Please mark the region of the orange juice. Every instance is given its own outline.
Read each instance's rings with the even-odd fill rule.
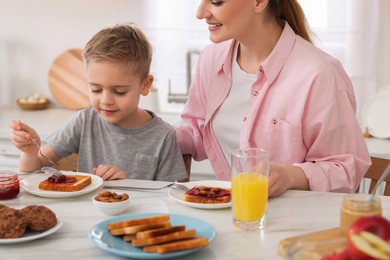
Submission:
[[[240,173],[232,176],[232,203],[233,217],[237,220],[241,222],[251,222],[260,220],[265,214],[268,196],[268,177],[259,173]]]

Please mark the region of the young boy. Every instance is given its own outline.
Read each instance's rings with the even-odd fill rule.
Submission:
[[[133,24],[124,24],[104,29],[94,35],[84,48],[83,57],[86,67],[86,73],[89,86],[89,98],[91,107],[81,110],[63,126],[47,138],[47,145],[42,148],[42,153],[55,162],[74,153],[79,154],[78,165],[78,172],[92,172],[106,180],[131,178],[138,179],[169,181],[184,180],[187,176],[180,149],[176,141],[175,132],[171,126],[163,121],[152,112],[138,107],[140,95],[147,96],[154,79],[149,73],[152,56],[152,47],[143,32]],[[40,139],[36,131],[29,126],[19,121],[12,121],[9,126],[13,129],[11,138],[14,145],[22,151],[19,164],[19,170],[27,172],[32,172],[50,164],[39,152],[32,139],[40,144]]]

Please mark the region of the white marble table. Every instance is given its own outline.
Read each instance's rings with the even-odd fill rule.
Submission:
[[[278,254],[278,243],[284,238],[331,228],[338,226],[339,216],[339,208],[343,194],[300,191],[289,191],[281,196],[270,200],[268,208],[268,227],[263,231],[244,232],[233,226],[230,209],[207,210],[188,207],[177,203],[168,197],[166,189],[161,191],[129,191],[132,197],[131,203],[126,213],[172,213],[192,216],[205,220],[214,226],[217,232],[216,239],[206,248],[178,259],[282,259]],[[101,192],[102,188],[88,194],[72,198],[60,199],[44,198],[31,195],[22,190],[17,198],[0,202],[10,207],[19,208],[33,204],[45,205],[53,210],[64,222],[62,228],[52,235],[36,240],[18,244],[0,244],[0,259],[125,259],[116,255],[107,252],[94,245],[88,238],[89,231],[94,225],[108,218],[100,213],[91,203],[91,197],[95,194]],[[390,197],[382,197],[383,213],[385,217],[390,218]]]

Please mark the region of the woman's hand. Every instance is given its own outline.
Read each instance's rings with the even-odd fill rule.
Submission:
[[[11,136],[11,140],[15,147],[22,151],[22,152],[30,154],[37,154],[38,150],[39,150],[32,140],[33,139],[34,139],[36,143],[40,144],[41,142],[39,136],[35,130],[26,124],[20,121],[11,121],[8,126],[12,129]]]
[[[309,190],[309,184],[307,179],[303,171],[300,167],[294,166],[284,166],[270,165],[269,178],[269,197],[276,197],[291,189]]]
[[[107,164],[101,164],[97,167],[93,168],[93,173],[98,176],[102,178],[104,180],[109,180],[124,179],[127,177],[125,172],[124,172],[118,167],[113,165]]]

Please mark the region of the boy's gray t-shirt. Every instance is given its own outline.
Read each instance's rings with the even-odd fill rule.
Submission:
[[[78,171],[81,172],[91,173],[93,168],[105,163],[120,167],[127,174],[127,178],[134,179],[138,179],[168,181],[173,181],[188,178],[185,168],[181,153],[176,137],[174,129],[151,111],[146,111],[153,116],[153,119],[144,126],[137,128],[124,128],[105,122],[96,112],[93,108],[89,107],[80,111],[74,116],[63,126],[48,136],[47,142],[54,151],[61,157],[66,157],[73,153],[79,154]]]

